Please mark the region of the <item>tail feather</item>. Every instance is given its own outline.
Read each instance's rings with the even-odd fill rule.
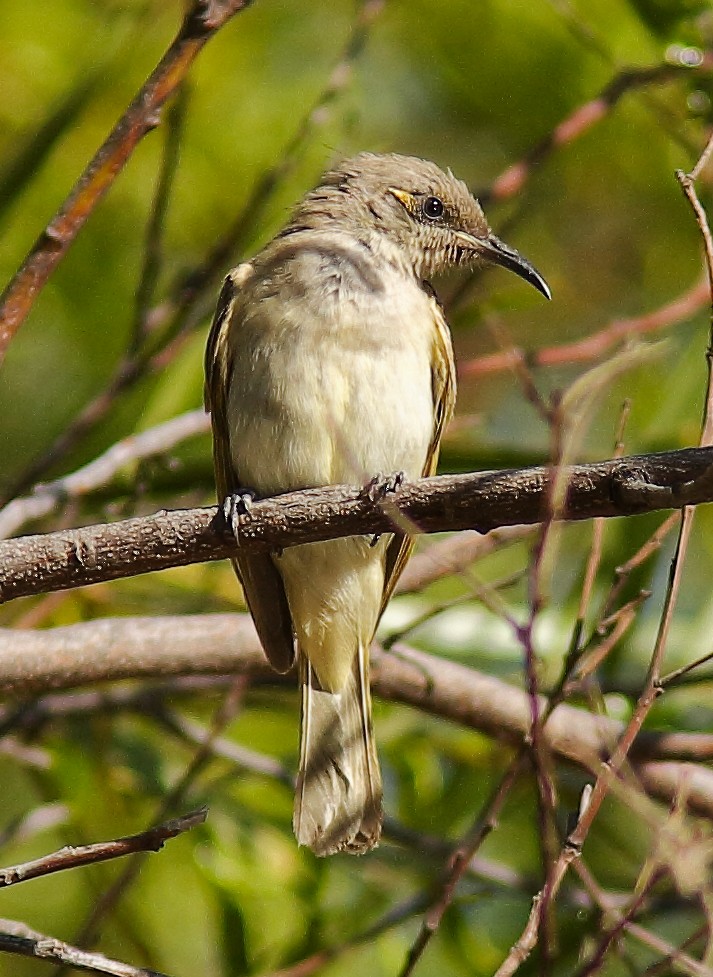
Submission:
[[[302,723],[299,773],[295,798],[294,827],[299,844],[309,846],[319,857],[345,850],[357,854],[366,853],[378,843],[383,818],[381,777],[371,723],[371,707],[368,674],[368,650],[360,646],[349,680],[340,692],[324,691],[306,657],[300,654],[300,678],[302,690]]]

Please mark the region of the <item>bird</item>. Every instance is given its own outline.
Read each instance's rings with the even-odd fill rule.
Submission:
[[[402,482],[435,473],[441,440],[455,405],[456,375],[451,333],[429,278],[453,268],[495,264],[510,270],[550,298],[548,283],[525,258],[493,234],[481,208],[466,184],[428,160],[401,155],[363,152],[335,164],[296,206],[286,225],[253,258],[238,265],[225,278],[209,334],[205,358],[205,405],[211,416],[214,466],[219,501],[226,500],[238,537],[240,520],[249,517],[249,501],[302,489],[337,484],[371,486],[377,497]],[[296,660],[301,690],[301,736],[293,819],[296,840],[320,857],[342,851],[362,855],[379,843],[383,818],[382,782],[372,726],[368,651],[381,616],[413,546],[407,525],[394,525],[393,532],[301,544],[272,553],[238,551],[233,562],[267,659],[278,672],[287,672]]]

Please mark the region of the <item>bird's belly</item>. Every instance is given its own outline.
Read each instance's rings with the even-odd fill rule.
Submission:
[[[228,407],[231,457],[239,483],[263,497],[308,487],[342,483],[362,485],[376,475],[402,471],[412,480],[423,473],[434,433],[432,369],[436,328],[431,301],[419,287],[407,279],[398,279],[377,293],[337,291],[331,300],[319,282],[311,279],[298,305],[290,304],[278,288],[264,297],[254,314],[243,318],[240,329],[231,336],[232,373]],[[376,627],[383,597],[385,557],[392,536],[385,533],[376,544],[367,535],[301,545],[272,556],[282,578],[300,651],[308,657],[323,688],[335,692],[345,687],[358,648],[367,648]]]
[[[430,357],[426,347],[402,344],[401,348],[350,348],[322,339],[318,349],[273,348],[261,369],[241,378],[242,410],[237,403],[232,411],[231,446],[233,461],[242,484],[265,496],[306,487],[341,483],[364,484],[376,474],[403,471],[409,479],[422,475],[434,429]],[[347,682],[358,646],[367,647],[376,626],[384,588],[384,561],[391,534],[384,534],[375,546],[370,537],[354,537],[292,547],[273,558],[283,580],[300,649],[309,658],[323,688],[338,692]],[[289,377],[288,383],[278,384],[279,377]]]
[[[408,346],[385,350],[374,347],[344,349],[343,343],[322,340],[311,352],[300,346],[274,350],[261,370],[242,378],[240,394],[243,403],[232,410],[231,450],[234,464],[242,483],[265,495],[313,486],[342,483],[363,484],[378,472],[404,471],[409,478],[419,477],[423,471],[434,427],[429,351]],[[231,393],[238,389],[234,382]]]

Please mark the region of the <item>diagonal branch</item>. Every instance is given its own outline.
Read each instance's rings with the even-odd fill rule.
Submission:
[[[75,847],[66,847],[31,861],[0,869],[0,888],[68,869],[125,856],[136,852],[157,851],[161,849],[166,841],[204,822],[208,811],[204,808],[186,815],[170,820],[137,834],[105,842],[101,842]]]
[[[143,431],[129,435],[113,444],[100,455],[73,472],[52,481],[36,486],[30,495],[15,498],[0,508],[0,539],[16,534],[28,521],[39,519],[56,510],[69,499],[75,500],[110,483],[123,468],[166,453],[185,440],[210,431],[209,415],[199,408],[176,416]]]
[[[77,970],[116,977],[166,977],[160,972],[130,965],[107,957],[100,953],[89,952],[33,930],[23,924],[0,918],[0,952],[15,954],[65,965]]]
[[[28,314],[37,295],[68,250],[82,227],[98,203],[110,187],[142,138],[159,124],[159,113],[166,100],[174,93],[205,43],[235,14],[249,5],[252,0],[194,0],[175,39],[103,144],[90,162],[56,215],[38,238],[22,265],[0,297],[0,366],[10,342]]]
[[[22,596],[67,589],[172,567],[234,556],[236,544],[219,507],[161,511],[151,516],[0,542],[0,603]],[[568,466],[559,473],[567,489],[560,518],[572,520],[629,515],[713,501],[713,448],[696,448],[650,455],[632,456],[586,465]],[[549,471],[541,466],[513,471],[473,473],[420,479],[404,486],[389,503],[409,525],[424,533],[474,528],[484,533],[495,527],[538,523],[546,512]],[[246,550],[277,550],[293,545],[355,535],[384,533],[394,529],[388,509],[370,500],[366,491],[345,485],[298,491],[253,503],[250,518],[240,530],[240,546]]]

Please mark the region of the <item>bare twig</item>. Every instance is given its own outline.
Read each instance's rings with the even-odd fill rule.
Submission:
[[[323,89],[298,123],[293,133],[276,162],[261,174],[237,216],[200,264],[186,274],[176,283],[171,296],[152,311],[152,321],[155,326],[171,320],[170,333],[175,336],[191,328],[207,310],[200,305],[207,289],[213,286],[217,277],[225,273],[230,263],[234,261],[254,228],[258,225],[275,191],[294,170],[310,140],[328,122],[331,107],[347,88],[353,76],[354,66],[363,51],[374,23],[384,8],[385,0],[361,0],[352,29],[343,49],[340,53]],[[165,366],[165,353],[159,352],[154,359],[155,364]]]
[[[528,957],[537,943],[545,890],[548,900],[553,900],[558,893],[569,867],[578,856],[604,800],[624,766],[644,723],[658,695],[660,670],[678,590],[683,559],[674,558],[661,621],[644,687],[638,699],[633,715],[606,762],[602,763],[596,781],[587,798],[574,829],[570,832],[548,879],[546,888],[535,895],[525,928],[496,973],[496,977],[511,977]],[[685,545],[685,537],[680,543],[681,556]]]
[[[166,218],[179,160],[179,150],[185,119],[188,96],[185,79],[179,88],[168,115],[163,158],[157,181],[152,207],[146,229],[143,259],[136,292],[134,314],[129,347],[125,355],[130,358],[142,349],[150,328],[150,310],[162,264],[162,245]]]
[[[69,499],[75,499],[108,485],[124,467],[169,451],[181,442],[210,430],[209,416],[201,408],[180,415],[137,434],[130,435],[115,443],[103,454],[74,472],[51,482],[38,485],[29,496],[14,499],[0,510],[0,538],[6,538],[18,532],[27,522],[41,518],[58,509],[61,504]]]
[[[210,305],[214,303],[218,277],[224,273],[262,217],[274,193],[295,168],[316,132],[326,124],[333,104],[348,86],[353,74],[353,68],[367,41],[372,27],[384,5],[384,0],[363,0],[348,39],[322,91],[301,120],[277,161],[263,172],[239,212],[226,231],[197,266],[180,276],[168,297],[152,307],[143,309],[141,331],[154,333],[163,328],[157,348],[149,348],[134,341],[103,390],[90,401],[47,449],[24,470],[5,494],[8,499],[25,491],[108,414],[118,397],[133,387],[141,378],[165,369],[181,349],[186,338],[209,311]],[[139,304],[143,304],[143,296],[139,295]]]
[[[530,563],[528,586],[528,615],[524,624],[517,629],[516,635],[523,652],[523,664],[530,709],[530,729],[528,739],[537,788],[538,837],[545,880],[543,891],[542,909],[539,920],[544,970],[549,971],[551,966],[554,919],[547,881],[550,876],[559,845],[559,839],[556,821],[556,786],[552,760],[544,733],[548,709],[542,702],[539,692],[538,663],[535,638],[535,629],[539,616],[545,605],[548,587],[547,566],[551,560],[550,551],[558,544],[555,528],[564,499],[560,492],[560,471],[568,450],[566,425],[561,398],[554,398],[547,415],[550,430],[551,448],[547,487],[547,511],[538,531]]]
[[[668,583],[658,630],[645,682],[632,716],[609,759],[602,767],[575,826],[568,836],[548,882],[547,888],[535,896],[527,923],[520,937],[497,972],[496,977],[511,977],[536,946],[543,906],[543,897],[553,898],[558,891],[570,865],[578,856],[604,800],[623,766],[657,697],[663,690],[660,682],[662,665],[680,586],[685,556],[690,535],[694,510],[684,503],[676,549],[671,564]],[[677,177],[692,207],[704,240],[711,306],[711,333],[713,337],[713,242],[705,213],[695,193],[694,178],[713,150],[713,135],[692,174],[687,176],[679,171]],[[701,433],[701,446],[709,445],[713,436],[713,338],[707,352],[708,370],[708,386]]]
[[[102,842],[76,847],[66,847],[37,859],[5,868],[0,868],[0,888],[68,869],[113,859],[141,851],[159,851],[166,841],[204,822],[208,811],[204,808],[163,823],[137,834],[106,842]]]
[[[660,973],[668,975],[673,970],[692,977],[713,977],[713,971],[694,958],[682,951],[702,935],[701,931],[695,932],[679,948],[666,942],[663,938],[629,919],[624,919],[623,928],[627,935],[653,950],[664,955],[664,959],[643,972],[642,976],[651,977]],[[583,861],[579,860],[574,864],[574,868],[594,901],[607,915],[615,921],[621,918],[621,908],[610,895],[602,890]]]
[[[623,96],[632,90],[671,79],[683,70],[709,72],[713,66],[713,56],[705,53],[695,64],[684,61],[667,62],[642,68],[623,69],[612,78],[597,97],[579,106],[526,154],[522,159],[504,171],[489,188],[480,191],[478,195],[485,202],[506,200],[520,192],[534,170],[539,165],[555,150],[574,141],[607,115]]]
[[[472,858],[487,836],[495,827],[506,800],[524,766],[525,753],[521,750],[517,757],[512,761],[469,832],[455,848],[451,854],[447,868],[440,882],[435,898],[431,901],[418,934],[408,953],[398,977],[410,977],[423,953],[440,926],[443,916],[453,899],[457,885],[471,862]]]
[[[65,804],[54,802],[41,805],[14,819],[0,830],[0,846],[25,840],[40,832],[48,830],[64,824],[69,820],[70,814],[69,808]]]
[[[646,883],[637,888],[635,894],[623,912],[617,912],[615,920],[601,935],[597,946],[588,959],[575,973],[574,977],[590,977],[600,971],[604,963],[607,952],[615,941],[624,931],[638,913],[649,896],[651,888],[664,876],[663,869],[659,868],[652,872]]]
[[[238,677],[225,693],[212,718],[210,730],[206,738],[198,746],[186,768],[159,805],[156,817],[163,818],[180,803],[195,779],[212,757],[212,742],[232,719],[241,704],[246,685],[244,677]],[[114,908],[128,888],[137,877],[146,855],[146,850],[136,849],[130,856],[121,873],[95,903],[77,934],[76,942],[81,946],[91,945],[98,935],[102,921]]]
[[[64,942],[35,931],[20,923],[5,919],[0,919],[0,951],[52,962],[87,972],[108,975],[115,977],[166,977],[166,975],[154,970],[134,966],[108,958],[99,953],[88,952]]]
[[[614,613],[615,606],[622,593],[627,582],[633,573],[654,554],[659,551],[666,538],[676,526],[679,520],[679,512],[672,512],[637,551],[633,556],[615,568],[615,579],[605,602],[602,614],[603,621]]]
[[[616,345],[630,338],[660,331],[692,317],[709,301],[710,293],[707,280],[703,279],[675,299],[652,311],[638,316],[614,320],[595,333],[574,342],[532,350],[515,347],[474,358],[459,365],[459,374],[463,379],[512,369],[522,362],[532,367],[551,367],[586,362],[601,358]]]
[[[20,268],[0,298],[0,365],[10,342],[27,315],[37,295],[69,248],[89,216],[107,191],[143,136],[158,125],[162,106],[175,91],[203,46],[229,19],[249,4],[250,0],[195,0],[186,15],[177,36],[159,63],[87,167],[61,208],[38,239]]]
[[[604,659],[634,620],[638,608],[643,601],[642,597],[626,605],[628,614],[622,609],[605,621],[601,617],[596,629],[598,639],[595,653],[586,644],[584,638],[585,625],[594,587],[602,556],[605,524],[604,519],[595,519],[592,529],[592,543],[587,561],[577,615],[573,628],[568,650],[555,693],[557,699],[571,690],[569,680],[575,669],[580,679],[594,670]],[[614,457],[622,457],[624,448],[623,435],[630,408],[630,401],[624,401],[614,448]],[[587,650],[587,672],[582,667],[582,658]]]
[[[317,972],[328,963],[342,956],[347,952],[364,944],[373,942],[382,933],[386,932],[425,909],[426,898],[420,894],[394,907],[373,924],[361,932],[339,943],[318,951],[292,965],[269,974],[264,977],[307,977]]]
[[[216,735],[204,727],[187,719],[176,712],[165,707],[154,709],[153,715],[163,726],[185,743],[203,748],[207,746],[212,756],[225,759],[243,770],[248,770],[261,776],[272,778],[294,789],[295,778],[283,764],[273,758],[256,752],[221,736]]]
[[[501,547],[532,537],[533,528],[516,526],[492,530],[486,536],[471,530],[467,530],[438,541],[434,541],[411,557],[396,586],[394,594],[419,593],[432,583],[452,574],[462,573],[473,563],[485,557]]]

